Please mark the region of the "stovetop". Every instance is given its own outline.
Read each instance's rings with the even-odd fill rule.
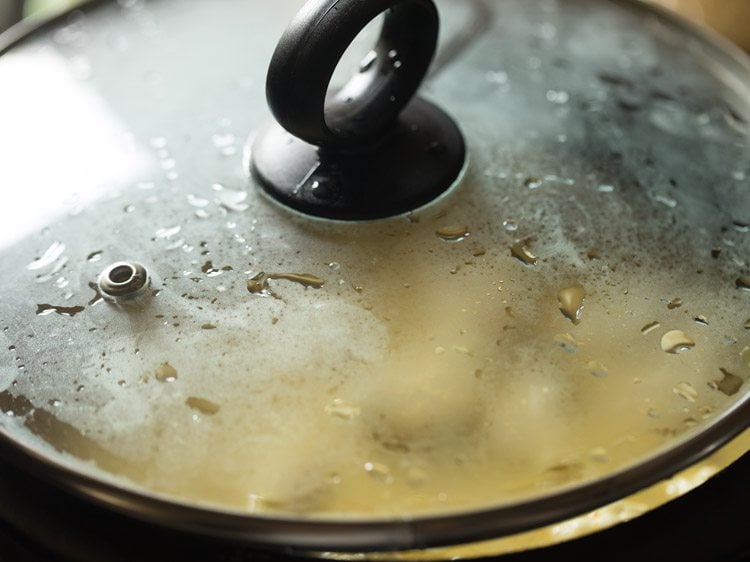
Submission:
[[[239,545],[225,544],[172,531],[167,531],[114,514],[80,501],[8,465],[0,465],[0,562],[56,562],[61,561],[100,562],[183,562],[195,560],[209,562],[296,562],[304,559],[287,553],[265,552]],[[610,562],[641,560],[696,562],[710,561],[737,562],[750,560],[750,452],[731,467],[691,493],[635,520],[598,534],[554,547],[491,559],[500,562],[546,562],[564,560],[602,560]]]

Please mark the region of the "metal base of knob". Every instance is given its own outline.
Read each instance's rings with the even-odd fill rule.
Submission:
[[[465,142],[460,131],[452,119],[438,107],[420,98],[415,98],[401,113],[395,126],[375,144],[354,150],[335,150],[319,148],[296,138],[275,123],[260,132],[252,146],[251,172],[262,189],[275,200],[302,213],[323,218],[352,221],[381,219],[411,211],[435,199],[454,185],[463,170],[466,158]]]

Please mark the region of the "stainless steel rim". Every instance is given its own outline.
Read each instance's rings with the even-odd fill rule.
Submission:
[[[693,465],[717,450],[750,427],[750,392],[697,433],[688,435],[671,448],[603,478],[566,488],[529,501],[511,503],[494,508],[435,516],[399,519],[347,520],[265,517],[202,507],[144,493],[82,474],[18,442],[0,429],[0,456],[75,495],[131,517],[171,528],[262,545],[308,550],[366,551],[399,550],[451,545],[496,538],[536,528],[584,513],[632,494]],[[609,0],[626,9],[644,11],[693,37],[750,89],[750,61],[744,53],[715,34],[661,8],[655,7],[640,0]],[[33,34],[56,24],[68,15],[70,11],[43,21],[23,22],[0,34],[0,56]],[[78,10],[90,10],[110,0],[87,0]]]

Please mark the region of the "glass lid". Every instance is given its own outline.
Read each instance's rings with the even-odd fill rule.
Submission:
[[[0,49],[0,179],[5,199],[0,218],[0,326],[6,351],[0,354],[0,432],[5,455],[109,507],[179,527],[307,548],[408,547],[490,537],[549,523],[614,500],[688,466],[746,429],[750,416],[750,66],[744,56],[665,14],[635,2],[590,0],[436,0],[442,23],[437,55],[420,93],[455,119],[465,139],[468,162],[455,186],[429,204],[383,220],[343,222],[305,216],[268,198],[249,171],[254,136],[271,118],[265,98],[266,71],[278,39],[303,3],[298,0],[197,2],[123,0],[95,3]],[[378,35],[368,27],[339,65],[353,70]]]

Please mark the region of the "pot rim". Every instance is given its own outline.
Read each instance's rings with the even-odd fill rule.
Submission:
[[[498,506],[436,515],[395,518],[323,518],[268,516],[225,510],[215,506],[192,504],[112,482],[79,472],[57,459],[46,457],[38,451],[14,439],[4,428],[0,428],[0,457],[76,496],[130,517],[174,529],[261,545],[316,551],[358,552],[380,550],[404,550],[460,544],[497,538],[541,527],[579,515],[628,496],[696,464],[729,442],[750,427],[750,389],[746,388],[745,395],[704,426],[687,432],[673,443],[611,474],[586,482],[566,486],[529,500],[518,500]],[[730,76],[750,91],[750,58],[730,41],[667,9],[641,0],[608,0],[624,9],[644,12],[698,41],[721,66],[732,71]],[[0,57],[30,37],[59,23],[75,11],[88,11],[115,0],[86,0],[80,5],[48,18],[22,21],[0,34]]]

